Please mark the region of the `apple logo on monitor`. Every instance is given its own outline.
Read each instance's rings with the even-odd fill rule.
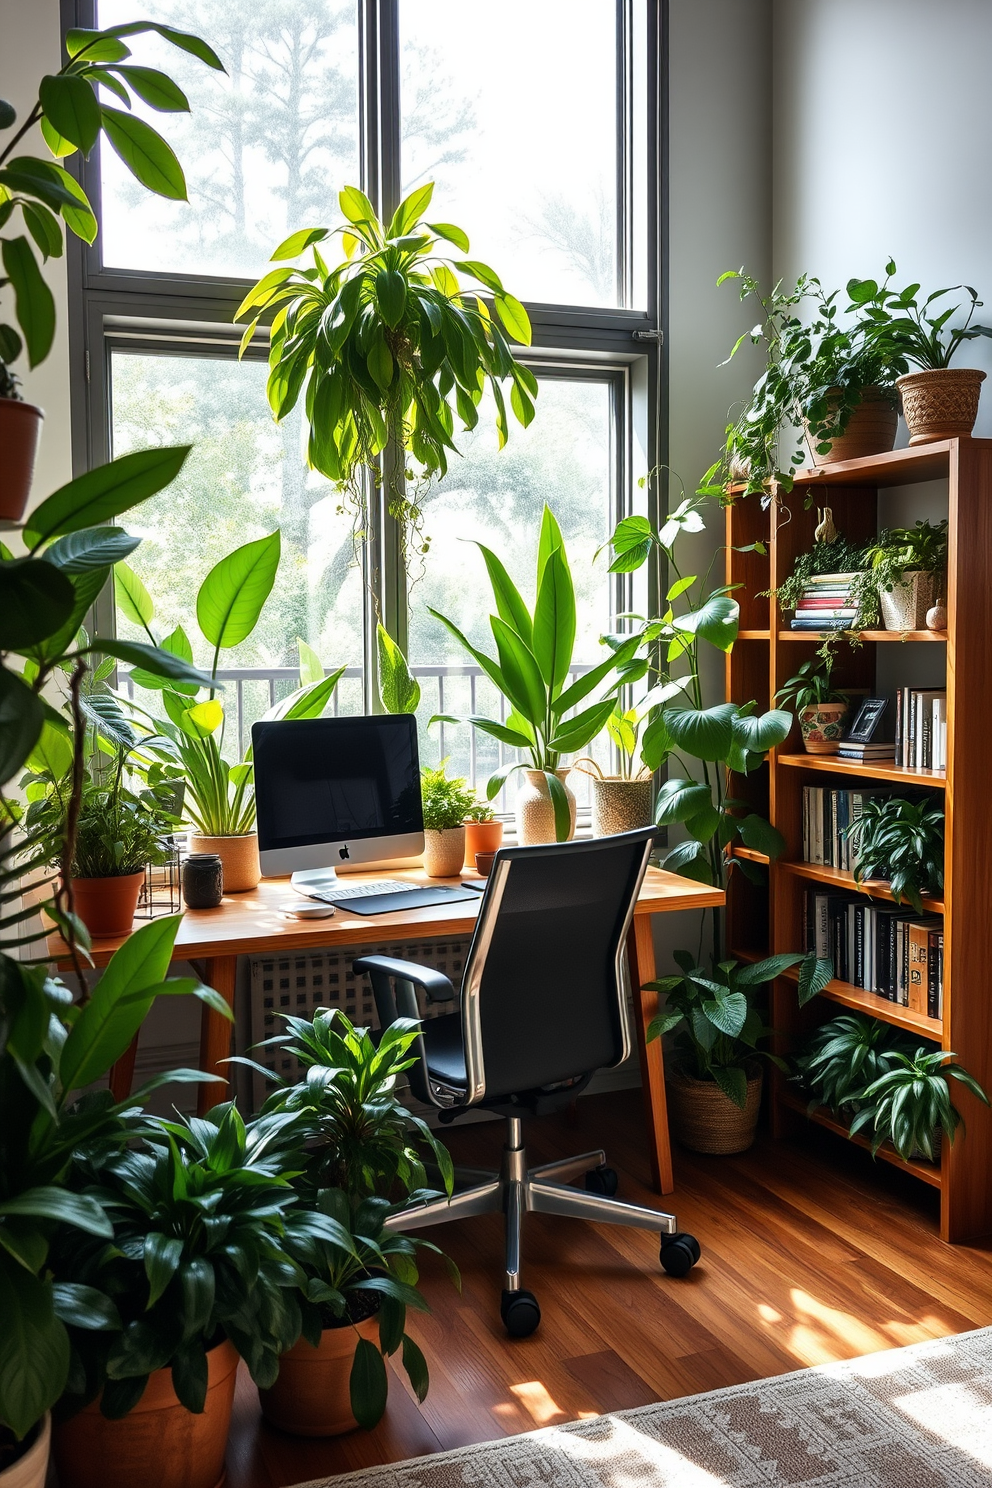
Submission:
[[[345,845],[339,849],[339,858],[342,860],[348,860],[350,857],[349,846]]]

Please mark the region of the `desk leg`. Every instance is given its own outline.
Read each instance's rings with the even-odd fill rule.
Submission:
[[[205,1072],[220,1074],[224,1079],[228,1079],[227,1067],[220,1063],[231,1054],[233,1024],[204,1004],[201,1015],[200,1069]],[[219,992],[233,1012],[234,1005],[237,963],[237,956],[225,956],[208,959],[204,966],[204,983]],[[210,1082],[199,1085],[197,1107],[200,1116],[229,1097],[224,1083]]]
[[[658,996],[656,992],[642,990],[644,983],[655,979],[655,959],[651,916],[639,915],[634,918],[628,937],[627,946],[646,1119],[650,1138],[650,1153],[653,1187],[661,1194],[670,1193],[674,1187],[668,1126],[667,1108],[661,1040],[646,1043],[646,1030],[658,1011]]]

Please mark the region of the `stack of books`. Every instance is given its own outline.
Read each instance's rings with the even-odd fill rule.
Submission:
[[[791,623],[792,630],[840,630],[852,628],[857,615],[857,605],[852,595],[851,586],[856,575],[852,573],[813,575],[806,583]]]
[[[910,768],[947,769],[947,690],[904,688],[899,690],[896,695],[896,732],[895,762],[898,766]]]
[[[805,948],[833,961],[836,978],[934,1019],[943,1017],[943,919],[939,916],[919,916],[903,907],[876,903],[863,897],[813,890],[806,893]]]
[[[886,698],[868,698],[863,702],[845,739],[841,741],[838,751],[838,758],[862,762],[890,760],[895,759],[895,743],[887,734],[886,725],[891,712]]]
[[[853,873],[858,861],[855,845],[846,834],[846,829],[862,815],[865,801],[871,796],[893,796],[892,787],[862,787],[854,789],[831,789],[827,787],[805,786],[803,790],[803,855],[806,862]]]

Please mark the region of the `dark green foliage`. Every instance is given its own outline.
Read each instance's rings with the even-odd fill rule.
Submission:
[[[795,610],[805,591],[808,581],[815,576],[823,574],[857,573],[866,567],[866,545],[849,542],[842,534],[831,542],[815,542],[812,550],[797,557],[791,574],[774,593],[780,610]]]
[[[844,1013],[823,1024],[811,1037],[802,1053],[793,1062],[804,1087],[813,1097],[813,1106],[823,1104],[837,1114],[847,1107],[859,1110],[864,1089],[890,1068],[897,1053],[908,1053],[914,1045],[910,1037],[891,1025],[861,1013]]]
[[[944,879],[944,812],[936,796],[928,795],[915,802],[899,797],[867,797],[862,816],[845,830],[859,856],[853,875],[858,883],[873,879],[888,880],[896,903],[909,902],[918,914],[922,912],[922,895],[940,895]]]
[[[836,701],[845,702],[848,694],[833,687],[831,681],[834,657],[831,649],[826,656],[818,654],[800,666],[796,674],[788,679],[776,695],[776,702],[792,709],[798,715],[804,708],[817,704]]]
[[[957,1063],[955,1053],[921,1046],[911,1053],[894,1052],[887,1069],[863,1090],[864,1106],[851,1123],[852,1134],[867,1126],[873,1129],[872,1142],[873,1154],[887,1139],[903,1159],[919,1154],[931,1161],[935,1159],[934,1138],[939,1129],[951,1143],[963,1121],[952,1102],[950,1080],[955,1079],[985,1104],[989,1104],[988,1098],[975,1079]]]
[[[899,290],[889,287],[889,280],[896,271],[896,263],[890,259],[886,265],[886,277],[883,281],[851,279],[846,286],[851,302],[847,310],[857,312],[867,345],[873,354],[906,372],[911,364],[923,369],[946,369],[963,342],[980,337],[992,337],[992,327],[971,324],[975,311],[983,305],[974,288],[962,284],[934,291],[921,304],[918,299],[921,284],[912,283]],[[949,328],[948,323],[961,310],[959,303],[941,308],[936,302],[963,289],[968,297],[968,313],[962,325]]]

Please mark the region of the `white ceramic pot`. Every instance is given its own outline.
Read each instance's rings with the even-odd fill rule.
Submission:
[[[439,878],[453,878],[461,874],[465,856],[465,830],[464,825],[442,830],[425,829],[424,866],[428,876]]]
[[[192,832],[190,836],[190,852],[217,854],[221,859],[223,871],[223,894],[251,891],[258,886],[261,876],[257,835],[253,833],[237,836],[208,836]]]
[[[879,589],[879,599],[884,628],[890,631],[907,631],[924,629],[926,613],[934,601],[934,575],[918,571],[905,574],[902,582],[893,586],[891,590]]]
[[[515,812],[518,843],[522,845],[535,845],[556,841],[554,810],[546,777],[543,771],[528,770],[524,772],[525,782],[518,791],[515,802]],[[575,798],[566,782],[569,766],[554,772],[564,786],[569,805],[570,821],[568,840],[573,839],[575,828],[576,806]]]
[[[654,783],[652,779],[642,780],[604,779],[592,777],[591,784],[592,818],[592,833],[594,837],[603,837],[637,829],[651,824],[653,820]]]
[[[51,1433],[51,1419],[48,1413],[38,1425],[35,1440],[25,1453],[0,1474],[0,1488],[44,1488],[48,1468]]]

